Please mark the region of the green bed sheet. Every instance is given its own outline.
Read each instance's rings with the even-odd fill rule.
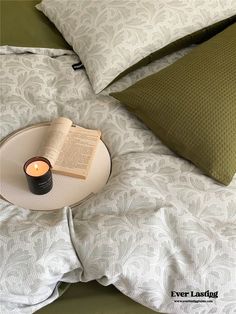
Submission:
[[[51,313],[63,314],[67,313],[72,314],[152,314],[157,313],[152,310],[145,307],[133,301],[129,298],[120,293],[113,285],[104,287],[95,281],[91,281],[93,282],[71,284],[64,294],[57,300],[49,305],[36,312],[38,314],[53,314]]]
[[[7,45],[23,47],[37,47],[50,48],[71,49],[71,48],[53,24],[39,11],[35,7],[36,4],[40,2],[40,0],[28,0],[24,1],[20,0],[0,0],[1,33],[0,40],[0,45]]]

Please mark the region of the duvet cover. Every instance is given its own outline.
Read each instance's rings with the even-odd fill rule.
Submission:
[[[1,58],[1,86],[2,92],[1,115],[1,134],[2,138],[19,128],[35,123],[50,120],[57,116],[65,116],[72,119],[76,124],[89,128],[99,129],[112,157],[112,171],[108,183],[100,192],[75,208],[66,208],[50,212],[30,211],[1,200],[0,228],[1,246],[0,272],[1,276],[0,287],[1,313],[31,313],[54,300],[58,295],[57,287],[60,281],[71,282],[97,280],[104,285],[113,284],[122,292],[138,302],[154,310],[166,313],[234,313],[236,306],[235,278],[236,274],[235,237],[236,201],[236,179],[227,188],[206,176],[196,167],[173,153],[139,120],[130,113],[117,101],[111,97],[108,93],[127,87],[143,77],[167,66],[190,51],[192,48],[185,49],[164,58],[134,72],[108,87],[102,94],[95,95],[88,80],[85,70],[73,71],[71,64],[78,62],[78,58],[72,51],[3,47]],[[14,156],[9,156],[9,161],[14,161]]]

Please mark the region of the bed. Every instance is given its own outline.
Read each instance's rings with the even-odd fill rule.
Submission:
[[[187,27],[189,34],[185,35],[155,52],[149,53],[139,61],[132,62],[127,71],[123,63],[131,58],[127,49],[121,63],[125,71],[109,72],[110,67],[100,75],[104,65],[98,57],[87,59],[91,42],[85,38],[84,52],[80,53],[86,69],[74,71],[72,65],[81,61],[78,56],[44,15],[33,7],[40,1],[1,1],[2,26],[1,51],[1,139],[19,128],[32,124],[51,120],[58,116],[66,116],[83,127],[101,129],[103,139],[111,153],[112,163],[112,172],[108,182],[102,191],[73,209],[68,207],[52,212],[33,212],[1,200],[0,223],[1,254],[0,313],[51,313],[55,311],[77,313],[234,313],[236,307],[235,282],[236,267],[235,244],[236,194],[236,178],[227,176],[222,179],[223,184],[192,163],[176,154],[155,135],[155,130],[128,101],[136,95],[119,102],[120,91],[132,87],[139,81],[157,73],[193,52],[198,44],[212,38],[234,26],[236,9],[234,2],[228,1],[220,11],[218,1],[209,2],[214,9],[211,18],[200,10],[205,24],[197,30]],[[47,13],[52,21],[51,1],[44,1],[49,7]],[[65,35],[69,32],[64,25],[56,27]],[[236,88],[235,81],[231,79],[232,97]],[[60,10],[59,6],[54,23],[58,21]],[[147,5],[153,5],[152,0],[141,2]],[[85,36],[89,29],[88,24],[81,36]],[[131,8],[138,2],[127,1]],[[99,24],[107,16],[101,14]],[[74,15],[69,6],[67,13]],[[85,14],[84,21],[91,21]],[[96,51],[104,48],[98,45]],[[235,167],[235,156],[232,163]],[[62,1],[54,1],[60,5]],[[73,37],[69,41],[73,45]],[[79,48],[74,44],[75,51]]]

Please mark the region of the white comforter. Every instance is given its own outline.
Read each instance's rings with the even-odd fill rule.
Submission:
[[[54,289],[58,282],[63,280],[69,282],[96,280],[103,284],[113,284],[125,294],[148,307],[160,312],[177,314],[182,313],[236,313],[236,177],[227,188],[207,177],[191,163],[178,157],[166,147],[144,125],[108,94],[112,91],[121,90],[136,81],[170,64],[189,51],[187,49],[166,57],[127,76],[109,87],[101,94],[96,96],[93,92],[84,70],[74,71],[71,66],[79,60],[72,52],[55,50],[12,48],[6,47],[2,49],[1,62],[1,138],[17,129],[34,123],[51,120],[57,116],[66,116],[81,126],[101,129],[103,139],[111,153],[112,161],[112,171],[109,181],[102,191],[72,210],[67,208],[52,212],[32,212],[27,209],[19,208],[1,200],[0,220],[0,313],[31,313],[55,299],[59,293]]]

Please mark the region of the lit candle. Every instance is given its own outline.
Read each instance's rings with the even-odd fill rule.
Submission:
[[[35,176],[37,177],[43,175],[48,171],[50,167],[49,164],[44,161],[40,160],[38,160],[31,162],[26,168],[26,173],[31,176]]]
[[[32,193],[40,195],[48,193],[52,188],[52,182],[51,165],[48,159],[47,159],[43,157],[35,157],[31,158],[25,163],[23,168],[26,175],[27,180],[29,188]]]

